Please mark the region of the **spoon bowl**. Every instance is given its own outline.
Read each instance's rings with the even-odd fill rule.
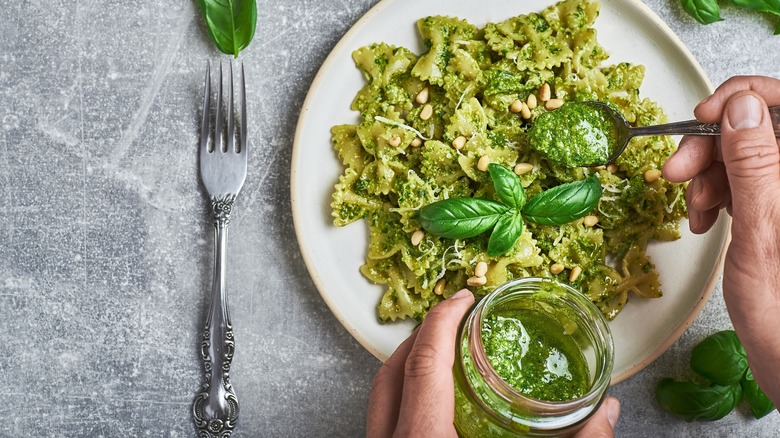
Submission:
[[[632,127],[618,111],[606,103],[593,101],[584,102],[568,102],[559,108],[541,115],[529,131],[531,146],[552,162],[570,167],[586,167],[604,165],[614,162],[625,150],[631,138],[638,136],[671,135],[694,135],[715,136],[720,135],[721,127],[719,123],[711,124],[696,120],[692,120],[641,127]],[[580,144],[578,148],[585,152],[565,155],[552,152],[569,146],[561,141],[552,139],[564,139]],[[768,108],[776,137],[780,137],[780,105]],[[607,138],[606,144],[601,140]]]

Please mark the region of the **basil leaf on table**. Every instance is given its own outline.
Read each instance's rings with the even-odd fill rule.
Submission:
[[[719,21],[723,21],[719,14],[719,6],[716,0],[682,0],[681,4],[684,10],[697,21],[702,24],[710,24]]]
[[[519,178],[515,175],[513,171],[499,164],[492,163],[488,165],[488,170],[498,197],[506,204],[518,210],[522,208],[525,203],[525,192],[520,182]]]
[[[780,15],[780,0],[730,0],[730,2],[736,6],[746,9],[762,12],[767,12],[776,15]]]
[[[740,383],[744,398],[748,403],[755,418],[760,419],[775,410],[775,406],[765,393],[760,388],[755,381],[754,377],[749,367]]]
[[[196,0],[205,19],[209,35],[216,45],[218,49],[224,53],[237,57],[240,51],[246,48],[254,37],[255,32],[257,11],[256,0]]]
[[[740,384],[727,386],[714,384],[710,386],[705,386],[691,381],[676,381],[666,378],[659,381],[656,390],[656,400],[661,407],[671,413],[681,417],[688,421],[702,420],[711,421],[720,419],[727,415],[740,401],[742,394]]]
[[[602,191],[601,184],[595,173],[592,177],[582,180],[557,186],[542,192],[530,199],[525,205],[522,210],[524,218],[529,221],[545,225],[559,225],[567,223],[587,215],[598,204]]]
[[[489,256],[496,257],[508,252],[515,244],[522,233],[523,229],[523,222],[522,217],[519,211],[512,211],[504,214],[499,218],[489,239],[487,250]]]
[[[735,332],[731,330],[724,330],[709,336],[696,345],[693,349],[691,355],[691,368],[699,375],[715,383],[722,385],[730,385],[739,383],[748,368],[747,355]]]
[[[492,228],[503,214],[510,210],[510,207],[499,202],[478,198],[451,198],[430,204],[420,209],[417,218],[424,229],[437,236],[452,239],[463,239],[476,236]]]

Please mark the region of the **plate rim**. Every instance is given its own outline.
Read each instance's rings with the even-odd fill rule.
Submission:
[[[302,241],[301,218],[298,208],[297,164],[299,157],[302,132],[308,116],[315,89],[317,89],[330,66],[355,34],[372,18],[397,0],[380,0],[352,24],[330,51],[310,83],[299,113],[293,138],[290,175],[290,201],[293,219],[293,225],[299,249],[308,272],[320,296],[345,330],[364,348],[383,363],[390,357],[383,353],[375,346],[350,323],[342,310],[338,308],[328,294],[322,291],[326,289],[319,275],[311,253]],[[702,295],[685,318],[678,325],[653,351],[643,359],[633,364],[625,372],[612,377],[610,385],[614,385],[640,372],[670,348],[695,321],[710,298],[719,280],[725,259],[726,250],[731,239],[731,216],[727,215],[718,220],[724,220],[725,231],[720,242],[719,253],[706,281]],[[625,4],[637,10],[667,38],[673,42],[675,47],[693,67],[693,73],[701,79],[712,95],[714,87],[698,61],[671,28],[648,6],[639,0],[606,0]]]

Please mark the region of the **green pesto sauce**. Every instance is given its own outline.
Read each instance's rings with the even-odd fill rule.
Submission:
[[[537,310],[524,309],[522,310],[507,310],[489,314],[482,325],[481,335],[487,357],[491,365],[500,377],[521,393],[530,398],[548,401],[565,401],[578,398],[585,394],[590,386],[590,380],[587,362],[582,352],[570,335],[566,334],[562,324],[553,316]]]
[[[568,102],[558,109],[541,114],[536,120],[528,132],[528,138],[531,146],[551,162],[571,167],[587,166],[607,163],[616,147],[616,139],[617,129],[612,120],[604,109],[572,102]]]

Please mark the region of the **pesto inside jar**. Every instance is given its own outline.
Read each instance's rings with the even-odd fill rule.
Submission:
[[[575,102],[567,102],[558,109],[541,114],[528,131],[528,137],[531,147],[537,151],[552,163],[570,167],[589,166],[607,163],[617,147],[617,128],[607,109]]]
[[[517,391],[528,397],[540,400],[558,402],[572,400],[583,396],[590,388],[591,384],[588,363],[576,341],[571,336],[560,320],[546,311],[533,309],[492,311],[485,319],[481,329],[481,336],[488,361],[499,376]]]

